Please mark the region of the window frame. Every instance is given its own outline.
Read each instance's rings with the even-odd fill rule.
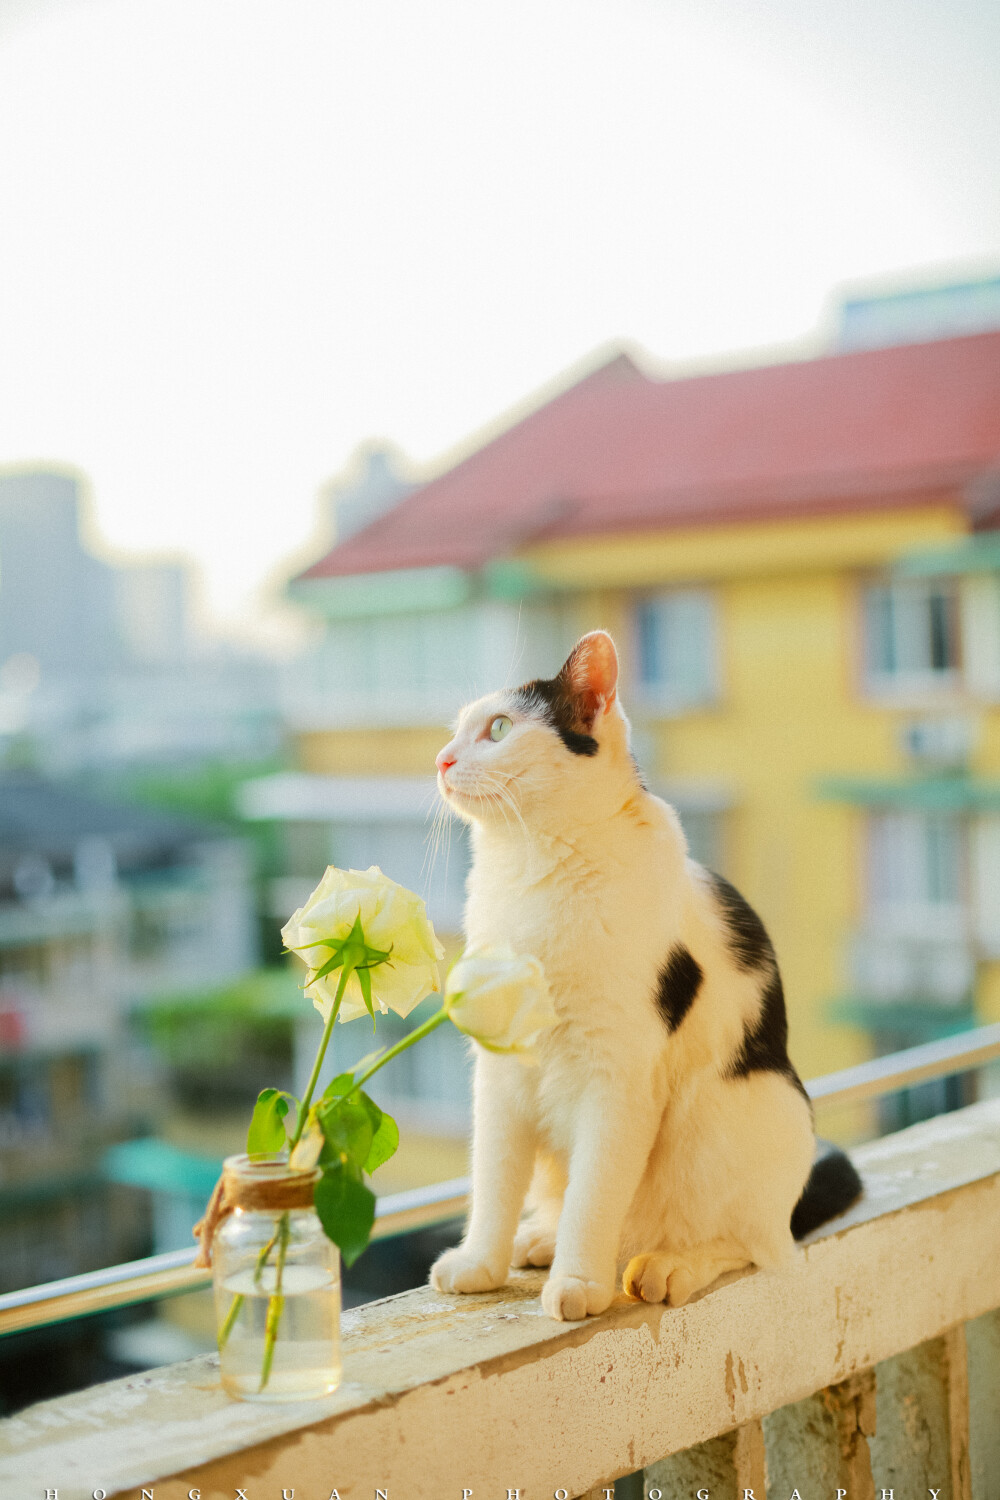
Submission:
[[[930,812],[908,809],[868,808],[863,820],[862,879],[859,887],[866,926],[871,930],[898,939],[935,942],[968,939],[973,927],[973,850],[969,818],[960,812]],[[903,845],[916,834],[922,843],[920,878],[927,889],[924,894],[911,898],[890,896],[877,891],[880,877],[877,866],[881,857],[891,854],[892,844]],[[932,842],[935,823],[946,829],[955,840],[957,890],[953,899],[935,898],[931,891],[934,881]],[[903,864],[897,848],[896,864]]]
[[[859,582],[856,599],[858,630],[857,676],[861,696],[870,700],[901,703],[953,696],[964,688],[963,612],[959,585],[955,578],[897,578],[882,574],[865,576]],[[922,591],[928,604],[935,594],[945,596],[948,632],[953,646],[954,664],[940,668],[932,666],[889,670],[874,666],[873,595],[880,590],[892,601]],[[889,626],[894,635],[899,630],[898,619]],[[928,619],[928,640],[934,628]]]
[[[723,683],[720,617],[718,590],[707,584],[684,583],[644,590],[633,597],[630,610],[630,655],[636,665],[631,677],[631,688],[638,705],[665,717],[676,717],[716,706],[723,696]],[[700,599],[707,605],[708,635],[706,645],[707,671],[704,686],[696,691],[688,691],[668,683],[651,681],[643,677],[644,659],[642,611],[657,603],[685,597]]]

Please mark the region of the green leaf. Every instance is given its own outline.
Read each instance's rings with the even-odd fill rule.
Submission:
[[[324,1101],[316,1112],[327,1144],[320,1158],[322,1163],[347,1160],[359,1173],[364,1169],[381,1116],[376,1105],[377,1119],[370,1107],[357,1095]]]
[[[286,1134],[284,1120],[289,1108],[288,1097],[281,1091],[271,1088],[267,1088],[261,1091],[256,1102],[247,1135],[247,1154],[271,1154],[282,1150],[286,1142]]]
[[[388,1114],[380,1110],[380,1117],[364,1167],[365,1172],[371,1174],[394,1154],[399,1145],[399,1131],[395,1120]]]
[[[317,1108],[321,1107],[325,1102],[338,1099],[350,1092],[354,1085],[355,1069],[338,1074],[326,1087],[318,1103]]]
[[[328,1167],[315,1187],[314,1204],[326,1235],[339,1247],[345,1266],[350,1267],[367,1246],[374,1221],[375,1195],[362,1182],[355,1180],[344,1167]]]

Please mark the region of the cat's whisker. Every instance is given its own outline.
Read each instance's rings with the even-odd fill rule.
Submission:
[[[497,794],[501,802],[514,816],[525,838],[528,838],[528,831],[519,807],[517,805],[508,787],[499,787]]]
[[[447,833],[450,838],[451,816],[446,805],[442,801],[436,809],[429,839],[430,870],[432,871]]]
[[[520,811],[509,789],[509,784],[494,773],[482,777],[489,790],[484,790],[483,795],[500,813],[509,831],[511,827],[509,812],[513,815],[523,834],[527,839],[527,829]]]
[[[511,658],[504,681],[504,690],[508,690],[512,684],[512,679],[518,670],[526,648],[526,638],[522,632],[522,613],[523,605],[520,601],[518,605],[514,639]]]
[[[429,886],[442,839],[445,822],[450,822],[447,806],[440,800],[433,811],[432,821],[425,840],[425,850],[421,870],[421,876]],[[430,808],[427,815],[431,817]]]

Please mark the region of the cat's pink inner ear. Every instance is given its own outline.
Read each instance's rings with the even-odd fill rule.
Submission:
[[[614,702],[619,672],[617,652],[610,635],[603,631],[595,631],[581,638],[571,654],[563,670],[575,695],[582,699],[588,706],[588,717],[593,717],[601,707],[606,713]]]

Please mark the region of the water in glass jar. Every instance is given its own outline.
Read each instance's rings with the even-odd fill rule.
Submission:
[[[234,1295],[244,1299],[228,1338],[220,1352],[221,1383],[231,1394],[245,1400],[293,1401],[332,1392],[341,1380],[340,1336],[340,1278],[323,1267],[284,1265],[281,1290],[284,1300],[269,1379],[261,1391],[261,1379],[265,1342],[265,1328],[269,1298],[275,1291],[276,1267],[266,1266],[258,1281],[251,1266],[237,1272],[226,1279],[217,1292],[220,1327],[230,1310]]]

